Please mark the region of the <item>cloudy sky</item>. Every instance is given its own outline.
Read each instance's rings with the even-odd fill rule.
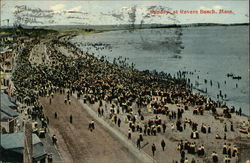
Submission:
[[[81,25],[81,24],[92,25],[115,24],[144,24],[152,23],[171,24],[175,23],[179,24],[196,23],[244,23],[249,22],[249,1],[170,1],[33,1],[29,0],[23,1],[3,0],[1,3],[1,25],[7,25],[8,19],[10,25],[14,24],[21,24],[38,26],[39,25],[72,25],[76,24]],[[218,14],[181,14],[179,10],[196,11],[200,11],[200,9],[205,10],[215,10]],[[167,11],[169,12],[178,11],[178,14],[152,14],[152,11]],[[232,10],[233,13],[229,14],[219,14],[219,9],[228,10]]]

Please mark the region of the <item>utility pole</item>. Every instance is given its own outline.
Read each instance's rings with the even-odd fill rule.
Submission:
[[[24,139],[24,143],[23,158],[23,162],[26,163],[32,163],[33,146],[32,141],[32,126],[31,122],[27,121],[25,123]]]

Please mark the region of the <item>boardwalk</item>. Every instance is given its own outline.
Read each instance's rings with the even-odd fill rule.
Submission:
[[[100,162],[104,163],[107,162],[111,163],[114,162],[128,163],[137,162],[131,153],[124,147],[104,129],[101,125],[96,122],[96,128],[92,133],[88,129],[88,124],[92,119],[87,113],[81,106],[77,100],[73,98],[71,100],[71,105],[67,104],[64,104],[64,95],[56,95],[52,101],[51,106],[49,103],[49,99],[45,98],[41,98],[40,100],[45,109],[44,111],[45,115],[49,117],[49,127],[51,135],[55,134],[58,139],[58,149],[62,156],[65,162],[87,162],[91,163]],[[70,115],[74,116],[73,117],[73,122],[74,123],[70,124]],[[54,120],[54,113],[57,112],[58,118]]]

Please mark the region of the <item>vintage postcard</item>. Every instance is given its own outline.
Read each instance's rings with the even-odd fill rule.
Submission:
[[[0,162],[7,163],[13,162],[36,163],[150,163],[212,163],[241,163],[250,162],[249,85],[249,1],[222,1],[218,0],[168,1],[101,1],[67,0],[61,1],[15,0],[1,0],[0,52],[1,87],[0,134]]]

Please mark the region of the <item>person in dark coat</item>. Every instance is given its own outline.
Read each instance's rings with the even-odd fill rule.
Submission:
[[[131,139],[131,132],[129,128],[128,135],[128,139]]]
[[[208,126],[208,133],[211,133],[211,126]]]
[[[92,132],[93,128],[92,130],[92,125],[93,124],[89,123],[88,129]]]
[[[55,112],[54,115],[55,119],[57,119],[57,112]]]
[[[92,120],[91,123],[92,128],[94,131],[95,127],[94,120]]]
[[[141,149],[141,141],[139,137],[137,140],[137,148],[140,149]]]
[[[73,118],[71,114],[70,117],[70,122],[72,125]]]
[[[230,143],[227,150],[228,157],[231,158],[232,154],[231,145]]]
[[[181,153],[181,158],[184,159],[185,157],[185,152],[182,148]]]
[[[164,123],[162,124],[163,132],[164,134],[166,130],[166,124]]]
[[[213,163],[218,163],[218,154],[214,151],[213,150],[212,157]]]
[[[224,132],[227,132],[227,124],[225,122],[224,127]]]
[[[236,157],[236,156],[238,152],[238,150],[236,146],[233,147],[232,157]]]
[[[227,154],[227,147],[226,143],[224,143],[223,148],[223,152],[221,153],[226,154]]]
[[[57,139],[55,135],[53,135],[52,138],[53,145],[57,145]]]
[[[120,117],[119,119],[118,117],[118,123],[117,121],[118,127],[120,127],[121,121]]]
[[[165,145],[166,145],[164,140],[161,141],[161,146],[164,152]]]
[[[234,131],[233,122],[231,122],[231,131],[233,132]]]
[[[156,147],[154,143],[151,148],[152,149],[153,157],[155,155]]]

